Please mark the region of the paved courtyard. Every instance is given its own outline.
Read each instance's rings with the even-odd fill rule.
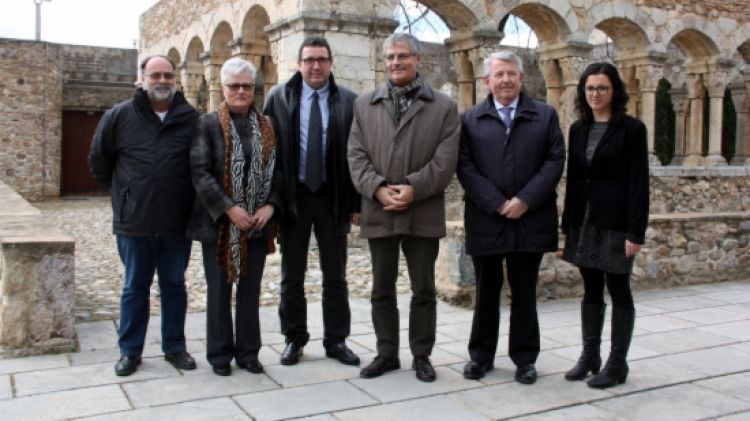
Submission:
[[[437,344],[432,357],[439,376],[434,383],[422,383],[415,378],[408,350],[406,331],[402,330],[402,370],[374,379],[359,379],[359,369],[326,358],[321,342],[322,326],[319,303],[310,304],[311,342],[306,346],[303,359],[297,366],[281,366],[278,362],[283,343],[274,306],[262,307],[261,315],[264,346],[259,357],[266,367],[266,374],[256,375],[235,369],[231,377],[214,376],[205,360],[205,313],[189,313],[186,330],[190,350],[198,360],[197,371],[178,371],[163,360],[160,349],[157,316],[152,319],[142,366],[132,377],[116,377],[112,369],[119,355],[116,347],[116,320],[77,323],[81,352],[67,354],[0,360],[0,420],[94,419],[109,420],[171,419],[182,420],[263,420],[305,418],[313,420],[483,420],[495,419],[586,420],[750,420],[750,280],[637,292],[637,322],[630,359],[631,372],[626,384],[607,390],[591,390],[582,382],[566,382],[562,375],[578,357],[580,340],[578,300],[549,301],[539,305],[543,350],[537,363],[540,376],[536,385],[526,386],[513,382],[513,366],[507,355],[508,309],[503,308],[499,354],[495,362],[496,369],[480,381],[465,380],[460,373],[468,355],[466,349],[472,313],[466,309],[439,303]],[[348,343],[367,365],[374,356],[375,340],[366,299],[352,299],[352,334]],[[400,296],[402,327],[407,326],[408,295]]]

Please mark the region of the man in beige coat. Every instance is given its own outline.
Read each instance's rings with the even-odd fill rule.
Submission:
[[[417,378],[423,381],[435,381],[435,372],[429,360],[435,340],[436,304],[434,269],[440,238],[446,236],[444,191],[452,179],[456,167],[460,127],[456,104],[447,96],[433,89],[416,72],[421,58],[419,43],[412,35],[396,33],[384,40],[383,48],[388,80],[384,86],[361,96],[355,101],[354,116],[348,147],[348,157],[353,184],[362,196],[361,235],[368,240],[373,268],[372,315],[377,341],[377,357],[360,372],[362,377],[371,378],[399,368],[399,316],[396,301],[396,284],[400,247],[406,259],[412,292],[410,308],[409,339]]]

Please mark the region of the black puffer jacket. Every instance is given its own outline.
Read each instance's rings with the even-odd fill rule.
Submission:
[[[190,148],[198,113],[179,92],[175,94],[164,122],[153,112],[146,92],[139,88],[132,99],[119,104],[104,114],[93,137],[88,162],[95,179],[110,186],[113,211],[113,230],[115,234],[138,236],[151,235],[184,235],[193,203],[194,191],[190,175]]]

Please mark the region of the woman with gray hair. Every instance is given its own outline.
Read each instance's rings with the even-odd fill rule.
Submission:
[[[258,310],[260,285],[267,253],[274,252],[275,231],[269,222],[280,207],[279,190],[282,176],[276,165],[276,141],[270,118],[261,115],[254,105],[254,92],[256,71],[252,64],[244,60],[233,58],[224,63],[221,69],[221,82],[224,99],[216,111],[200,117],[191,148],[191,165],[193,182],[197,195],[188,229],[188,237],[202,242],[203,260],[207,286],[207,358],[216,375],[227,376],[231,374],[231,360],[235,359],[239,367],[254,373],[264,372],[258,357],[261,341]],[[233,334],[231,307],[232,286],[237,283],[236,299],[235,330]]]

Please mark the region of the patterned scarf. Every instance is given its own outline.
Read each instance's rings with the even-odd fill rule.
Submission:
[[[251,162],[246,162],[241,140],[226,104],[222,103],[217,110],[224,137],[225,145],[224,172],[223,187],[227,195],[233,200],[234,204],[253,214],[260,206],[264,205],[269,197],[276,153],[276,140],[270,120],[266,115],[259,120],[259,112],[251,107],[248,117],[252,133],[250,141],[251,149]],[[256,228],[249,232],[239,229],[226,217],[219,227],[218,260],[219,266],[227,271],[229,283],[236,281],[247,273],[247,237],[258,237],[262,234]],[[250,165],[247,178],[243,180],[246,165]]]
[[[422,87],[421,79],[418,74],[417,77],[410,83],[402,87],[396,86],[389,80],[388,85],[393,99],[394,109],[394,113],[398,122],[401,118],[406,112],[413,102],[416,92]]]

